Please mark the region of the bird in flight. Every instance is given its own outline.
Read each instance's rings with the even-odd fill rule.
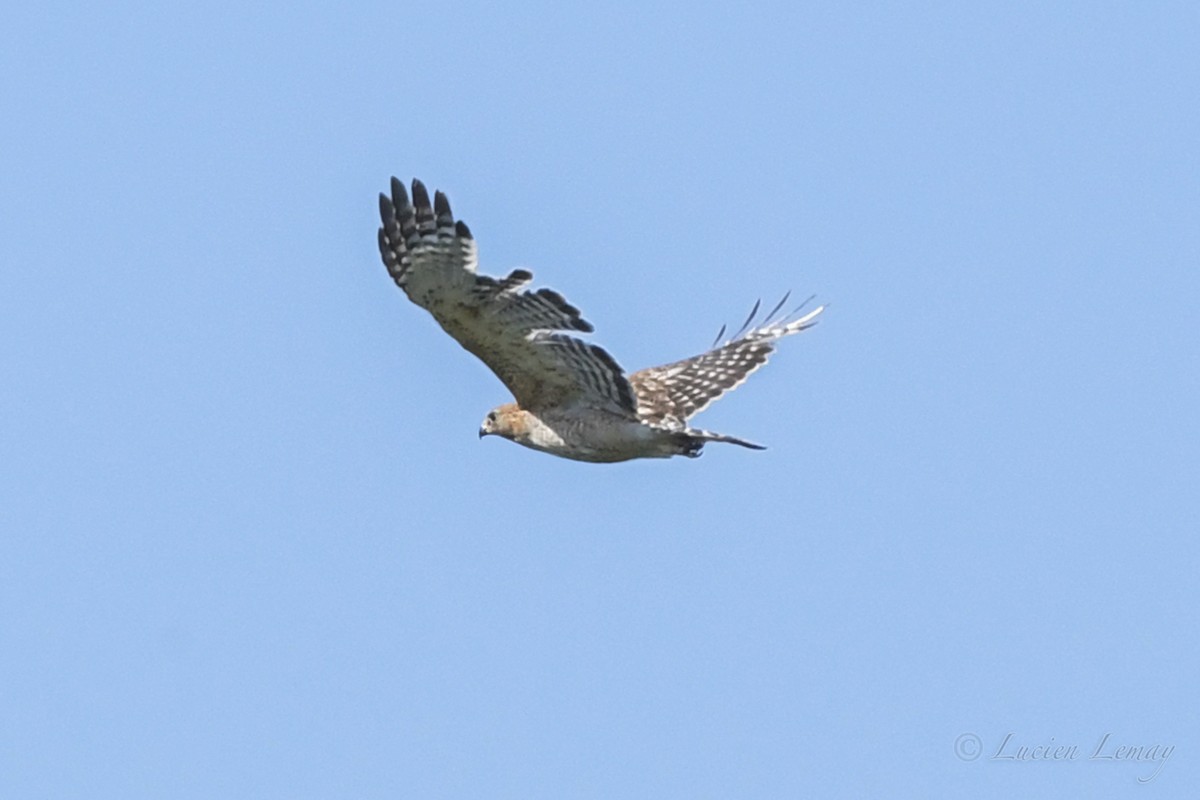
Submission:
[[[390,195],[380,193],[381,228],[378,233],[380,251],[389,275],[413,302],[430,312],[444,330],[497,374],[516,400],[489,411],[479,430],[479,436],[496,435],[522,445],[565,458],[589,462],[618,462],[639,458],[698,457],[707,442],[723,442],[760,450],[764,447],[739,438],[691,427],[687,420],[736,387],[767,361],[778,340],[813,326],[824,305],[799,315],[804,306],[780,316],[788,296],[756,324],[758,303],[740,330],[722,342],[724,327],[709,351],[672,363],[627,374],[606,350],[578,336],[594,330],[577,309],[551,288],[527,289],[533,275],[519,268],[500,279],[477,273],[477,246],[466,224],[454,219],[446,195],[436,191],[432,204],[424,184],[414,179],[410,197],[403,184],[393,176]]]

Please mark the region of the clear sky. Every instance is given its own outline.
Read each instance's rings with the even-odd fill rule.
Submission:
[[[1189,3],[677,4],[11,4],[0,24],[0,798],[286,798],[1185,797],[1200,784],[1200,333],[1200,11]],[[479,240],[484,272],[524,267],[583,309],[602,345],[631,370],[702,351],[720,327],[788,290],[832,303],[819,326],[785,342],[771,365],[697,421],[770,446],[764,453],[713,444],[702,458],[599,466],[563,461],[475,433],[486,410],[508,399],[501,384],[393,287],[376,253],[377,195],[393,174],[445,190]]]

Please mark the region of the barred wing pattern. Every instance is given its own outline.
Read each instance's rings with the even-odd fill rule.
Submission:
[[[436,191],[432,205],[423,183],[413,180],[411,202],[403,184],[393,176],[390,195],[380,194],[381,227],[378,235],[380,251],[389,274],[413,302],[429,311],[447,333],[483,362],[503,381],[521,407],[530,410],[584,404],[635,419],[637,408],[633,390],[620,365],[602,348],[565,332],[591,333],[594,327],[558,293],[550,289],[526,290],[533,277],[529,271],[518,268],[502,279],[477,274],[478,256],[475,242],[466,224],[454,220],[446,195]]]
[[[788,300],[786,296],[758,325],[751,326],[760,307],[757,303],[741,329],[721,345],[694,357],[662,366],[647,368],[631,374],[630,379],[638,398],[638,414],[646,423],[670,429],[684,429],[688,418],[699,413],[724,394],[740,386],[754,372],[767,362],[779,339],[802,331],[816,324],[816,318],[825,308],[824,304],[801,316],[796,316],[805,305],[776,320],[778,312]],[[717,338],[718,343],[725,331],[723,327]]]

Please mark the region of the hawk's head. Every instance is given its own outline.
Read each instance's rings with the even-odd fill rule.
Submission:
[[[479,438],[489,435],[497,435],[510,440],[519,442],[528,437],[530,427],[525,412],[514,403],[509,403],[500,406],[489,412],[481,424],[479,431]]]

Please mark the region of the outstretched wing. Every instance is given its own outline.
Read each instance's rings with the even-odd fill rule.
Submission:
[[[629,379],[637,395],[639,417],[648,423],[669,428],[682,427],[687,419],[701,411],[724,394],[740,386],[750,375],[764,364],[781,338],[804,330],[816,324],[816,317],[825,309],[824,304],[801,316],[796,316],[804,306],[780,318],[774,319],[788,299],[786,294],[776,308],[757,325],[751,327],[759,308],[757,303],[741,329],[722,344],[700,355],[666,365],[644,369],[632,374]],[[717,338],[719,342],[725,331],[723,327]]]
[[[447,333],[480,359],[502,380],[522,408],[534,410],[583,402],[634,417],[637,409],[633,391],[620,366],[604,349],[564,332],[590,333],[594,328],[559,294],[550,289],[526,290],[533,274],[518,268],[502,279],[476,274],[478,250],[466,224],[454,220],[446,195],[436,191],[432,206],[425,185],[414,179],[411,202],[403,184],[393,176],[390,195],[380,194],[381,227],[378,235],[381,257],[391,277],[413,302],[429,311]]]

